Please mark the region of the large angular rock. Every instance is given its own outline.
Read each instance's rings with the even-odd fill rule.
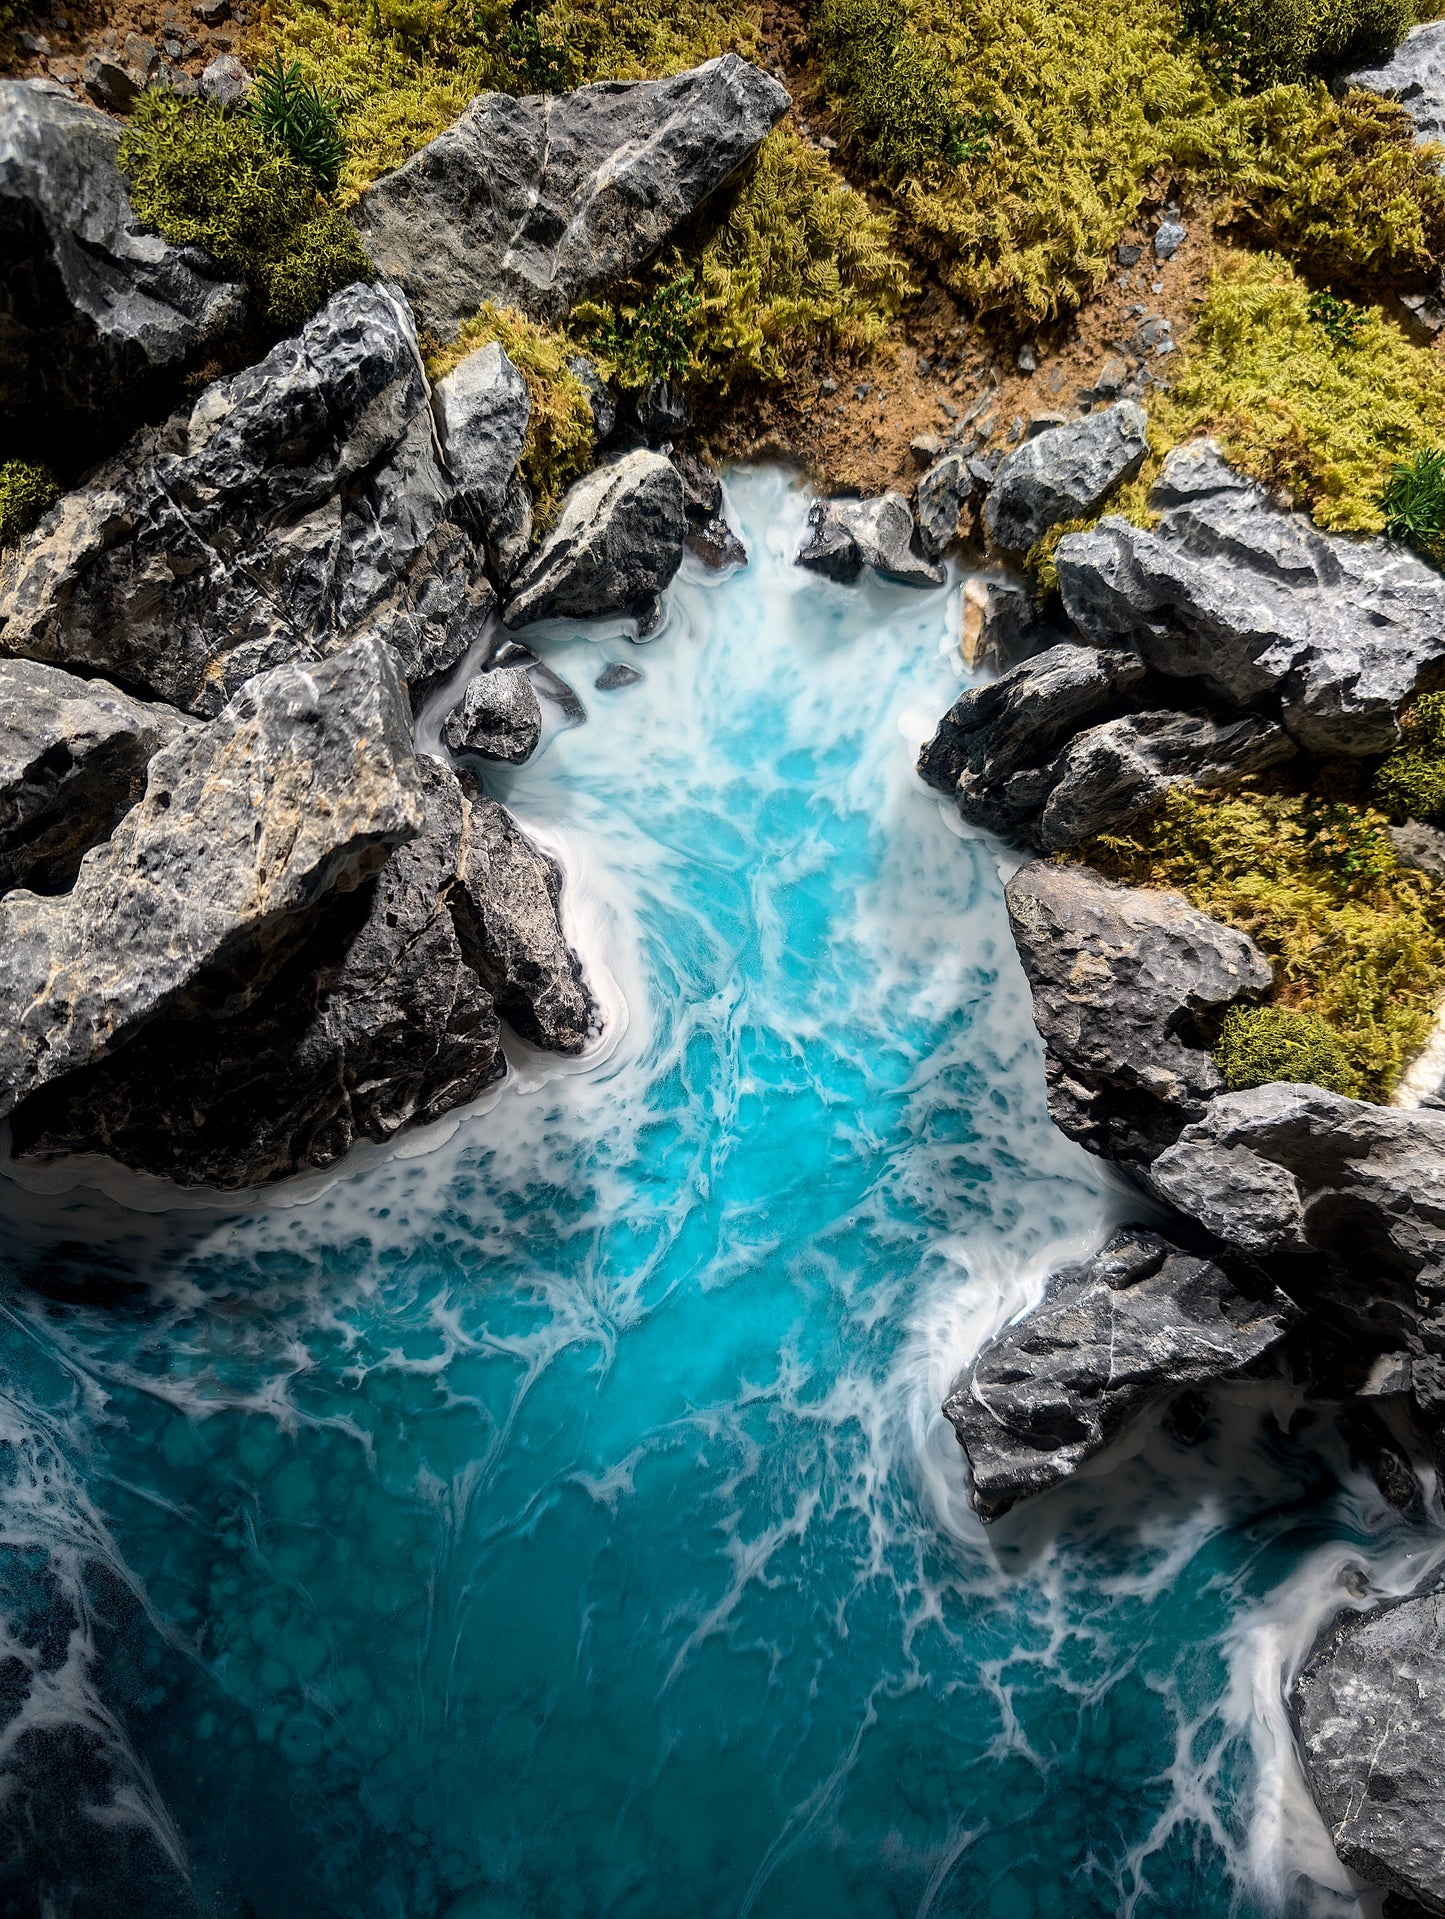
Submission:
[[[796,555],[798,564],[846,584],[856,579],[865,565],[894,583],[923,587],[939,586],[947,578],[944,568],[917,552],[913,511],[903,494],[890,490],[882,495],[860,500],[840,499],[817,501],[810,510],[808,534]]]
[[[1096,643],[1133,645],[1162,674],[1199,681],[1224,701],[1277,714],[1296,741],[1311,753],[1360,755],[1386,752],[1399,738],[1398,709],[1412,693],[1445,679],[1445,577],[1416,556],[1382,540],[1323,534],[1302,514],[1281,511],[1261,488],[1233,474],[1210,443],[1195,443],[1170,453],[1152,499],[1163,511],[1154,531],[1108,517],[1093,531],[1064,536],[1055,555],[1063,604],[1080,633]]]
[[[84,680],[55,668],[24,660],[0,660],[0,891],[21,883],[40,893],[57,891],[71,884],[83,853],[106,835],[142,793],[151,755],[185,730],[186,722],[170,707],[139,703],[102,680]]]
[[[555,323],[584,295],[627,276],[653,256],[702,202],[747,161],[791,104],[783,86],[733,54],[667,79],[594,85],[556,97],[480,95],[453,126],[363,194],[352,216],[377,268],[403,286],[424,328],[446,341],[486,300],[515,307],[537,320]]]
[[[254,673],[287,660],[318,662],[362,633],[382,639],[414,689],[456,663],[495,605],[474,542],[451,517],[454,486],[439,457],[414,327],[403,303],[385,288],[355,285],[340,292],[308,325],[251,368],[206,388],[193,408],[137,438],[64,500],[29,541],[0,558],[0,651],[107,675],[125,687],[209,717]]]
[[[526,382],[498,343],[492,342],[466,357],[438,382],[431,397],[445,462],[457,493],[452,511],[486,541],[496,577],[506,579],[532,536],[531,499],[518,473],[532,408]]]
[[[386,1141],[405,1127],[429,1122],[476,1096],[505,1073],[499,1024],[491,999],[463,955],[454,914],[457,878],[469,810],[455,776],[435,761],[417,761],[425,817],[418,837],[394,849],[377,877],[330,904],[319,926],[250,1006],[232,1016],[160,1018],[96,1065],[34,1093],[13,1115],[13,1150],[24,1157],[95,1151],[176,1182],[234,1189],[331,1164],[359,1140]]]
[[[1295,1682],[1292,1699],[1306,1778],[1343,1866],[1375,1886],[1393,1891],[1428,1913],[1445,1914],[1445,1804],[1439,1788],[1445,1758],[1445,1691],[1439,1680],[1445,1661],[1445,1595],[1434,1591],[1345,1616],[1326,1632]]]
[[[1347,84],[1397,99],[1414,120],[1417,141],[1423,143],[1445,140],[1445,25],[1436,20],[1413,29],[1385,60],[1360,67],[1344,77]]]
[[[998,546],[1019,551],[1027,550],[1053,526],[1086,515],[1099,506],[1115,486],[1138,471],[1148,451],[1145,412],[1135,402],[1125,401],[1070,423],[1046,429],[1007,455],[999,467],[983,511],[988,535]]]
[[[581,478],[565,495],[555,527],[516,580],[503,617],[509,629],[550,618],[593,618],[625,613],[636,620],[641,635],[651,631],[660,614],[659,597],[680,567],[686,530],[682,481],[675,466],[661,454],[639,449]]]
[[[246,318],[242,288],[226,280],[205,254],[172,246],[139,226],[115,160],[122,129],[112,119],[50,87],[0,79],[0,426],[10,444],[28,444],[67,467],[100,445],[113,445],[182,373],[238,335]]]
[[[519,764],[529,759],[539,743],[542,723],[540,703],[526,671],[518,665],[479,673],[468,685],[460,702],[448,717],[442,729],[443,742],[455,754],[473,754],[485,760]]]
[[[962,453],[950,452],[934,461],[920,478],[917,490],[917,514],[919,545],[927,560],[938,561],[958,539],[960,514],[973,492],[973,481]]]
[[[943,1408],[971,1462],[973,1504],[985,1520],[996,1518],[1019,1500],[1060,1482],[1118,1437],[1135,1419],[1180,1388],[1208,1383],[1253,1365],[1281,1340],[1299,1312],[1280,1292],[1257,1283],[1242,1285],[1217,1263],[1182,1251],[1157,1234],[1134,1226],[1116,1233],[1097,1254],[1052,1276],[1041,1304],[990,1342]]]
[[[1166,712],[1144,712],[1115,719],[1076,735],[1053,765],[1051,787],[1032,838],[1043,852],[1073,848],[1089,837],[1120,830],[1152,807],[1169,789],[1182,786],[1224,788],[1294,757],[1296,747],[1276,723],[1252,715],[1227,723],[1206,716]]]
[[[1048,765],[1060,745],[1082,727],[1127,704],[1146,679],[1144,665],[1136,653],[1060,643],[1003,673],[997,680],[969,688],[959,697],[919,756],[918,773],[930,785],[957,796],[966,818],[991,830],[1008,833],[1037,812],[1049,789]]]
[[[472,801],[464,843],[457,898],[457,920],[464,953],[493,998],[502,1017],[520,1036],[549,1051],[579,1053],[597,1027],[598,1013],[586,985],[580,960],[569,946],[560,919],[562,870],[523,833],[513,818],[497,803],[479,794]]]
[[[1218,1021],[1231,1004],[1261,997],[1272,985],[1272,967],[1247,935],[1209,919],[1176,894],[1121,886],[1082,867],[1033,862],[1019,869],[1005,888],[1010,927],[1031,989],[1035,1024],[1044,1043],[1048,1106],[1053,1119],[1073,1140],[1135,1172],[1156,1158],[1224,1089],[1224,1082],[1207,1049]]]
[[[405,705],[389,656],[375,641],[362,641],[314,669],[287,666],[257,677],[213,723],[164,747],[150,762],[145,794],[105,843],[85,856],[72,892],[52,899],[17,890],[0,901],[0,1115],[45,1084],[91,1063],[200,990],[218,1011],[246,1007],[303,934],[312,911],[328,893],[355,885],[375,869],[389,847],[415,835],[423,820]]]

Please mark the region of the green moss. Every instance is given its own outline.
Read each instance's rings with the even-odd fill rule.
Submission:
[[[1080,849],[1081,858],[1129,884],[1177,889],[1203,911],[1251,934],[1276,964],[1276,1001],[1329,1022],[1364,1098],[1388,1098],[1411,1054],[1423,1043],[1445,986],[1445,901],[1434,881],[1395,862],[1380,815],[1351,801],[1329,801],[1353,816],[1346,832],[1332,814],[1320,821],[1321,800],[1281,785],[1277,790],[1219,794],[1177,791],[1129,835],[1101,838]],[[1363,861],[1358,857],[1364,841],[1374,850]]]
[[[488,303],[462,330],[454,344],[428,353],[426,365],[431,379],[439,379],[469,353],[495,341],[501,345],[526,382],[532,409],[519,469],[534,495],[534,514],[538,527],[550,525],[565,489],[592,465],[595,451],[592,413],[585,389],[567,364],[575,350],[566,335],[534,324],[516,311]]]
[[[0,463],[0,547],[13,542],[26,535],[60,495],[60,487],[54,476],[44,466],[15,460]]]
[[[1408,815],[1429,824],[1445,824],[1445,692],[1424,694],[1402,718],[1403,747],[1384,761],[1376,774],[1375,791],[1380,804],[1396,815]]]
[[[1239,84],[1257,87],[1297,81],[1385,57],[1415,22],[1416,15],[1411,0],[1206,0],[1185,12],[1192,29],[1227,57],[1227,68]]]
[[[1328,1022],[1316,1014],[1277,1005],[1234,1008],[1225,1018],[1212,1054],[1231,1092],[1275,1082],[1294,1082],[1315,1085],[1347,1097],[1358,1097],[1359,1085],[1337,1033]]]
[[[248,116],[180,102],[162,91],[142,95],[119,148],[119,162],[130,183],[132,204],[141,220],[175,244],[202,246],[228,271],[243,279],[257,296],[268,321],[289,329],[305,320],[342,286],[373,277],[371,265],[349,223],[319,197],[312,176],[268,137]]]

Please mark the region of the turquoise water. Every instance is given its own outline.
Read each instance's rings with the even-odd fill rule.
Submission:
[[[1024,986],[1001,913],[1000,849],[962,831],[910,772],[918,743],[957,690],[957,592],[831,587],[790,568],[804,500],[768,472],[733,481],[755,565],[724,583],[685,573],[652,645],[558,632],[541,649],[589,705],[500,795],[568,864],[567,913],[610,1021],[594,1056],[564,1067],[518,1047],[513,1082],[480,1113],[254,1205],[190,1203],[113,1171],[61,1172],[8,1184],[0,1464],[6,1670],[28,1674],[27,1727],[85,1730],[107,1766],[71,1789],[133,1845],[131,1878],[72,1839],[90,1815],[30,1835],[19,1910],[485,1919],[754,1915],[759,1918],[1363,1912],[1326,1846],[1290,1759],[1281,1688],[1350,1570],[1399,1591],[1437,1546],[1396,1517],[1284,1388],[1220,1391],[1191,1445],[1157,1421],[1111,1466],[985,1532],[967,1509],[963,1459],[937,1407],[972,1351],[1037,1291],[1049,1256],[1087,1246],[1138,1205],[1050,1127]],[[626,656],[644,683],[595,693],[602,665]]]

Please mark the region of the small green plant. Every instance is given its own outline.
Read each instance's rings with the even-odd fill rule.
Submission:
[[[682,381],[690,370],[702,299],[690,271],[683,271],[636,304],[589,308],[578,314],[579,331],[586,329],[587,344],[609,378],[626,388],[641,389],[656,380]]]
[[[0,546],[13,543],[28,533],[47,510],[59,498],[61,489],[53,474],[44,466],[16,460],[0,463]]]
[[[551,94],[565,90],[575,82],[575,64],[566,47],[543,39],[535,12],[528,11],[512,22],[502,37],[503,52],[520,85],[520,91],[527,94]]]
[[[1375,789],[1379,803],[1393,813],[1407,815],[1429,824],[1445,824],[1445,692],[1425,693],[1402,718],[1403,747],[1384,761],[1376,774]]]
[[[1445,530],[1445,449],[1425,449],[1416,454],[1411,461],[1395,463],[1378,498],[1387,536],[1433,557],[1439,555]]]
[[[336,103],[303,74],[299,63],[275,59],[259,63],[248,111],[257,126],[311,174],[320,190],[327,192],[334,190],[347,152],[340,130]]]
[[[1361,309],[1325,290],[1318,290],[1310,297],[1307,310],[1309,319],[1322,328],[1327,338],[1336,346],[1345,347],[1352,345],[1364,324],[1366,316]]]
[[[1314,863],[1332,874],[1345,891],[1368,891],[1398,863],[1381,825],[1373,817],[1346,803],[1310,796],[1302,820],[1304,837]]]
[[[1235,1007],[1225,1017],[1212,1055],[1231,1091],[1241,1091],[1277,1081],[1314,1085],[1347,1097],[1359,1097],[1359,1083],[1336,1030],[1318,1014],[1277,1005]]]

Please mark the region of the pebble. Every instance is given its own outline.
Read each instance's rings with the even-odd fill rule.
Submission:
[[[1177,219],[1166,218],[1156,230],[1153,243],[1156,258],[1165,262],[1172,258],[1187,237],[1187,229]]]
[[[1019,348],[1016,358],[1017,369],[1026,374],[1031,374],[1037,370],[1038,362],[1036,352],[1032,344],[1026,343]]]
[[[1117,258],[1121,266],[1130,267],[1138,264],[1143,254],[1142,246],[1132,243],[1122,243],[1117,250]]]

